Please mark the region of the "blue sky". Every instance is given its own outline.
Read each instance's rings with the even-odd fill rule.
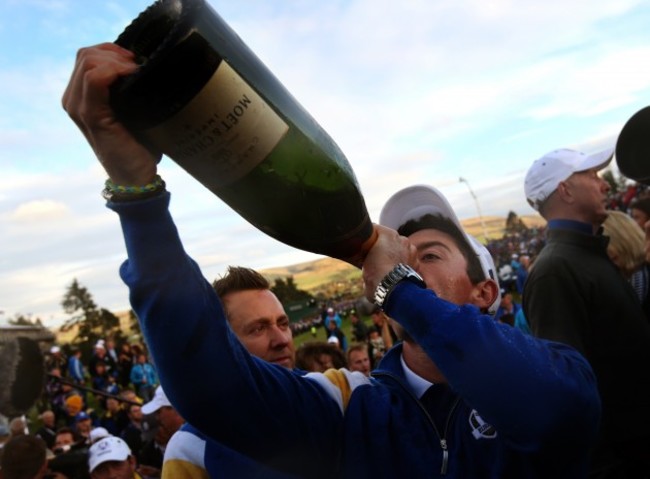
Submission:
[[[650,6],[642,0],[545,0],[405,0],[401,2],[382,0],[240,0],[236,2],[209,0],[211,4],[337,142],[354,168],[373,220],[377,220],[381,205],[395,190],[414,183],[432,183],[448,196],[461,218],[476,216],[476,206],[459,176],[466,178],[477,196],[484,215],[531,214],[523,194],[523,176],[534,159],[555,148],[564,147],[593,151],[612,145],[627,118],[650,103]],[[2,241],[0,267],[0,322],[18,313],[37,316],[50,326],[66,319],[59,302],[74,277],[90,290],[99,306],[121,311],[128,308],[127,292],[116,272],[125,254],[116,216],[105,208],[99,195],[105,176],[84,139],[59,105],[79,47],[114,40],[127,24],[152,2],[139,0],[95,1],[81,0],[0,0],[0,237]],[[261,268],[286,265],[316,258],[263,236],[166,158],[160,171],[172,192],[172,210],[189,253],[196,258],[210,281],[223,272],[229,263]]]

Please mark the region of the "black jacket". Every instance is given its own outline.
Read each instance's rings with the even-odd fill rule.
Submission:
[[[635,450],[643,451],[647,467],[650,462],[650,326],[632,287],[609,259],[606,252],[608,237],[589,235],[567,229],[549,229],[547,243],[532,267],[523,294],[524,313],[535,335],[574,346],[588,359],[597,377],[603,408],[599,444],[594,454],[593,467],[601,470],[611,468],[611,472],[593,477],[640,477],[623,473],[621,468],[629,467],[630,461],[625,456],[636,455]]]

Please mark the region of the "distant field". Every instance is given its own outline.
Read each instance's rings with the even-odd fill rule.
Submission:
[[[272,280],[276,278],[284,278],[292,275],[298,288],[310,292],[325,284],[347,281],[361,277],[361,271],[357,268],[350,265],[342,261],[330,258],[321,259],[289,266],[266,269],[260,271],[263,275]]]
[[[483,218],[483,223],[485,226],[485,231],[489,239],[497,239],[502,237],[504,232],[506,218],[495,216],[487,216]],[[484,237],[483,226],[479,218],[470,218],[472,219],[461,220],[461,223],[467,232],[480,240]],[[519,216],[519,217],[527,227],[539,227],[545,224],[546,222],[540,215],[528,215],[526,216]]]
[[[292,275],[298,288],[310,292],[314,291],[324,285],[341,281],[346,281],[360,278],[361,274],[360,270],[342,261],[330,258],[324,258],[317,260],[293,265],[262,270],[260,272],[273,281],[276,278],[285,278]],[[482,218],[488,238],[497,239],[503,236],[506,221],[505,217],[490,216]],[[483,226],[479,218],[473,218],[460,221],[466,231],[479,239],[483,239]],[[539,227],[545,225],[545,220],[538,215],[519,216],[527,227]]]

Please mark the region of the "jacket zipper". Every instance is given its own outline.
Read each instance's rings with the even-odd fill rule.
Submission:
[[[446,439],[452,415],[460,401],[460,397],[457,397],[451,407],[447,416],[442,437],[434,421],[424,406],[420,401],[409,389],[405,387],[397,377],[391,374],[383,372],[379,373],[373,373],[372,376],[386,376],[396,381],[416,402],[424,413],[429,422],[433,428],[439,441],[443,453],[440,474],[445,475],[447,474],[449,458],[448,444]]]
[[[441,437],[433,419],[429,415],[427,411],[425,410],[427,416],[431,422],[438,437],[440,442],[441,447],[443,451],[443,455],[441,468],[440,475],[446,475],[447,473],[449,456],[447,441],[447,436],[452,415],[458,404],[460,400],[460,397],[457,397],[451,407],[448,414],[446,419],[442,437]]]
[[[441,475],[446,475],[448,467],[448,451],[446,439],[442,438],[440,440],[441,447],[443,450],[443,456],[441,468]]]

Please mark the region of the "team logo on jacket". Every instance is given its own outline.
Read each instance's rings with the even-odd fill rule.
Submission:
[[[493,439],[497,437],[497,432],[495,428],[491,425],[485,422],[476,411],[477,410],[472,410],[469,417],[469,423],[472,430],[472,434],[474,438],[478,440],[482,438],[487,439]]]

